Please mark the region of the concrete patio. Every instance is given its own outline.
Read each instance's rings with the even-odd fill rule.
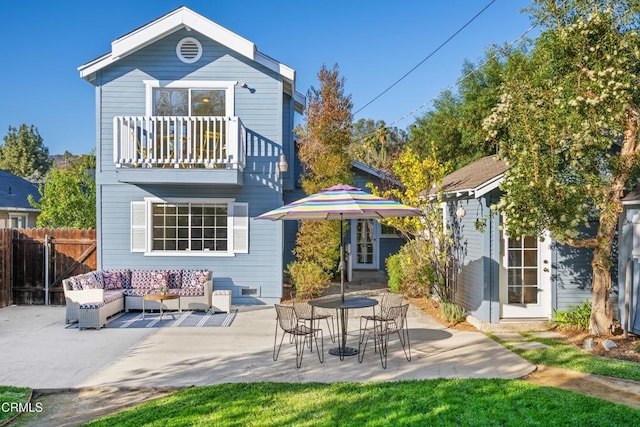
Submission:
[[[416,309],[410,310],[408,321],[410,334],[412,360],[408,363],[398,342],[391,342],[387,369],[382,369],[378,355],[369,346],[362,365],[358,363],[357,357],[348,357],[341,361],[327,352],[334,346],[325,332],[325,362],[321,365],[315,353],[306,352],[300,369],[295,368],[294,346],[285,341],[278,362],[272,360],[276,310],[271,306],[241,306],[231,327],[201,328],[125,329],[78,330],[64,327],[64,307],[12,306],[0,309],[0,345],[3,363],[0,369],[0,384],[31,387],[39,390],[97,387],[177,387],[235,382],[277,381],[282,382],[394,381],[398,380],[443,378],[519,378],[536,370],[534,366],[478,332],[463,332],[445,328]],[[357,335],[358,320],[354,318],[348,326]],[[357,347],[357,336],[349,335],[348,345]]]

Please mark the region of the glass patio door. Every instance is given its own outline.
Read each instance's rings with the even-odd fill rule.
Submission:
[[[357,219],[352,224],[352,236],[353,268],[358,269],[378,269],[377,221],[370,219]]]
[[[506,237],[503,240],[503,279],[501,283],[501,294],[502,318],[545,318],[550,316],[551,308],[550,238],[547,234],[542,240],[535,237],[527,237],[515,239]]]

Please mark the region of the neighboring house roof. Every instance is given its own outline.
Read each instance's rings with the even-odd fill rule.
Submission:
[[[296,104],[296,109],[300,111],[304,108],[306,98],[295,90],[295,70],[258,51],[255,44],[208,19],[186,7],[182,6],[122,36],[111,43],[111,52],[106,54],[78,67],[81,77],[90,82],[94,79],[96,72],[174,32],[184,28],[198,32],[242,55],[249,59],[259,63],[282,76],[285,83],[284,87],[286,92],[292,96]]]
[[[31,211],[39,212],[39,210],[32,207],[28,201],[28,195],[32,195],[35,200],[39,202],[40,196],[37,186],[30,182],[22,178],[3,170],[0,170],[0,210],[8,210]]]
[[[385,180],[389,181],[395,185],[401,186],[401,183],[396,179],[386,174],[382,171],[358,161],[352,159],[352,167],[356,170],[364,173],[376,178],[381,181]]]
[[[465,166],[458,170],[444,177],[442,184],[442,190],[445,195],[452,195],[457,197],[466,196],[472,196],[477,198],[498,187],[507,168],[506,162],[494,155],[482,158]],[[434,194],[436,190],[430,190],[428,194]]]
[[[352,160],[352,167],[365,173],[375,177],[379,179],[382,179],[387,178],[383,172],[356,160]]]

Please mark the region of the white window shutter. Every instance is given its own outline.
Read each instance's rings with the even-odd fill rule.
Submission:
[[[131,252],[145,252],[146,248],[146,235],[145,231],[146,227],[146,202],[134,201],[131,204]]]
[[[248,207],[248,203],[233,203],[232,206],[233,241],[233,253],[249,253],[249,228]]]

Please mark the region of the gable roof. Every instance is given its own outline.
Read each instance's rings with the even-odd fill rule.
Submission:
[[[36,185],[24,179],[4,170],[0,170],[0,210],[40,211],[31,206],[28,201],[28,195],[32,195],[35,200],[39,202],[40,196]]]
[[[507,163],[503,160],[499,159],[496,155],[491,155],[480,159],[467,165],[443,178],[442,189],[445,195],[460,197],[461,196],[472,196],[477,198],[498,187],[507,168]]]
[[[93,81],[97,72],[107,66],[183,28],[196,31],[240,54],[266,67],[282,76],[285,83],[285,91],[292,96],[296,104],[296,109],[301,110],[305,104],[305,97],[295,90],[295,70],[281,63],[258,51],[255,44],[184,6],[182,6],[118,38],[111,43],[111,51],[77,68],[81,77],[89,82]]]

